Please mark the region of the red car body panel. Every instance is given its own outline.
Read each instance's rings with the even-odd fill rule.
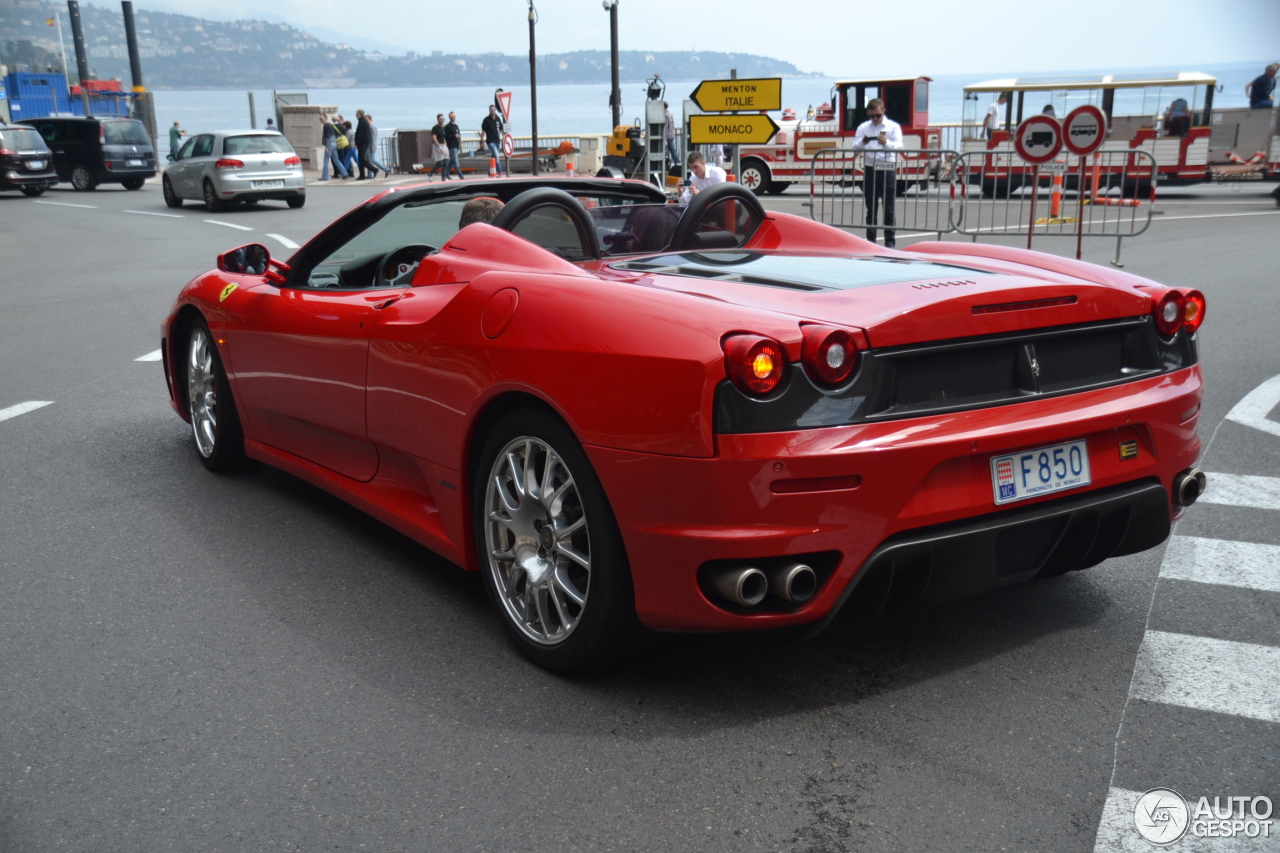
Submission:
[[[349,292],[278,288],[257,276],[211,271],[187,284],[161,331],[171,402],[186,419],[172,329],[185,312],[198,311],[213,333],[241,415],[248,454],[323,487],[469,570],[478,568],[470,518],[470,463],[477,424],[491,402],[513,392],[536,398],[559,413],[585,447],[619,522],[633,573],[637,613],[645,624],[658,629],[724,630],[795,625],[824,618],[877,546],[895,533],[993,512],[990,459],[998,453],[1087,438],[1094,489],[1150,478],[1166,487],[1200,455],[1196,427],[1202,380],[1198,366],[1128,383],[1028,402],[874,423],[751,434],[716,434],[713,416],[716,388],[726,377],[721,340],[732,332],[773,336],[798,361],[804,321],[844,325],[856,331],[863,347],[875,348],[1148,315],[1163,288],[1135,276],[1020,250],[953,243],[917,243],[912,253],[887,251],[837,230],[786,214],[769,213],[747,247],[784,253],[856,254],[951,263],[993,273],[811,293],[617,269],[606,261],[571,264],[509,232],[472,224],[422,261],[409,288]],[[708,560],[825,552],[840,552],[834,573],[813,598],[789,612],[738,613],[718,606],[699,589],[696,571]],[[775,481],[846,476],[857,488],[777,494]],[[1075,302],[1024,311],[980,313],[975,308],[1075,296]],[[1139,441],[1138,457],[1122,460],[1115,448],[1126,439]]]

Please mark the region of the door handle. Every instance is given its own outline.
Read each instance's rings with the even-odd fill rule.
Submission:
[[[374,303],[373,308],[377,310],[383,309],[405,297],[402,295],[395,295],[397,296],[390,297]]]

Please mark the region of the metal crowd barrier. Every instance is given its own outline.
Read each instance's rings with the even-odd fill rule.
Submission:
[[[1111,237],[1117,240],[1114,265],[1120,266],[1122,239],[1143,234],[1151,224],[1157,162],[1147,151],[1101,151],[1082,162],[1076,155],[1060,155],[1055,162],[1039,166],[1024,162],[1012,149],[961,154],[952,150],[906,150],[889,153],[847,149],[824,149],[813,155],[809,174],[811,219],[842,228],[865,228],[868,239],[875,241],[880,231],[893,230],[896,236],[954,233],[970,236],[975,243],[980,235],[1026,237],[1030,249],[1036,236],[1075,236],[1079,259],[1083,238]],[[889,209],[893,211],[893,229],[887,229]]]
[[[941,240],[941,234],[954,230],[950,218],[952,164],[959,155],[955,151],[931,149],[886,152],[855,149],[824,149],[814,153],[809,170],[811,217],[827,224],[845,228],[868,227],[868,239],[875,239],[874,231],[885,228],[892,218],[895,233],[936,233]],[[879,229],[869,228],[876,223]]]

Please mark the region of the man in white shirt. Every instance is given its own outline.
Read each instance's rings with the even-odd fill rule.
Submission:
[[[995,102],[991,104],[987,111],[983,124],[986,138],[990,140],[995,131],[1000,128],[1002,107],[1007,103],[1007,94],[1001,93]]]
[[[877,208],[882,205],[884,210],[885,248],[895,248],[895,206],[897,153],[892,153],[903,148],[901,125],[886,117],[883,101],[877,98],[867,102],[868,120],[859,125],[852,146],[866,151],[863,157],[863,189],[867,226],[877,225]],[[877,230],[870,226],[867,230],[867,239],[874,243],[877,239]]]
[[[681,190],[680,201],[687,204],[701,191],[715,184],[725,182],[727,177],[724,170],[716,166],[707,164],[704,155],[698,151],[689,152],[687,162],[690,170],[693,174],[691,181]]]

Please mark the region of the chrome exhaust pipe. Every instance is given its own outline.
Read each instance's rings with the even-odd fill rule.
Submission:
[[[1173,482],[1173,500],[1176,505],[1184,507],[1191,507],[1205,491],[1207,484],[1207,478],[1202,470],[1195,468],[1190,468],[1176,475]]]
[[[768,579],[762,571],[753,567],[739,567],[720,572],[713,577],[712,584],[718,593],[735,604],[746,607],[754,607],[762,601],[769,589]]]
[[[771,594],[788,602],[799,604],[808,600],[816,592],[817,584],[816,574],[810,566],[800,563],[795,563],[770,570],[768,577],[768,587]]]

